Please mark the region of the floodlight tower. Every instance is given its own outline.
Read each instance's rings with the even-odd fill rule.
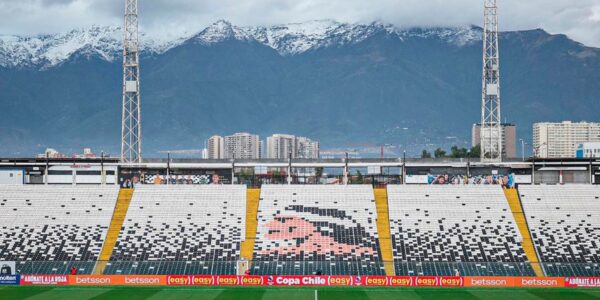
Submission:
[[[142,159],[141,146],[141,124],[140,101],[139,55],[138,24],[138,0],[125,0],[125,15],[123,53],[123,85],[122,130],[121,161],[128,163],[141,163]]]
[[[500,62],[498,40],[498,20],[496,0],[484,0],[485,7],[484,12],[483,47],[483,69],[482,92],[482,111],[480,133],[481,159],[488,162],[498,162],[502,160],[502,137],[500,95]]]

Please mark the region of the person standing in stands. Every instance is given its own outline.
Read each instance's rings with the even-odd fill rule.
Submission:
[[[72,275],[77,275],[77,271],[76,267],[72,267],[70,273]]]

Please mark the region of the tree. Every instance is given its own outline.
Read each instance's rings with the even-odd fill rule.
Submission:
[[[364,180],[362,173],[361,174],[360,170],[357,170],[357,184],[363,184]]]
[[[323,174],[324,168],[322,167],[319,167],[315,168],[315,175],[317,178],[321,178]]]
[[[473,158],[479,158],[481,154],[481,148],[480,144],[477,145],[471,148],[470,153],[470,157]]]
[[[469,155],[469,151],[465,148],[458,148],[458,146],[455,146],[451,147],[451,157],[454,158],[467,158]]]
[[[442,158],[446,157],[446,151],[441,148],[437,148],[439,149],[436,149],[434,153],[436,159],[437,158]]]
[[[422,151],[421,158],[425,159],[432,158],[432,157],[431,153],[424,149],[424,150]]]

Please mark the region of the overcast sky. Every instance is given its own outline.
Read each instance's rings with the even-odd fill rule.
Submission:
[[[179,34],[183,32],[194,33],[217,20],[226,19],[237,25],[267,25],[323,19],[330,19],[346,22],[366,22],[379,21],[388,22],[400,27],[423,26],[481,25],[482,21],[483,0],[140,0],[141,22],[143,30],[157,34]],[[124,0],[0,0],[0,34],[23,34],[60,32],[92,25],[121,25],[124,6]],[[510,30],[542,28],[552,33],[563,33],[585,44],[600,47],[600,0],[498,0],[500,14],[500,26],[502,30]]]

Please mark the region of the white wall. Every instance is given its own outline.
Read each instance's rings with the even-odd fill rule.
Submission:
[[[0,185],[20,185],[24,183],[24,170],[11,169],[9,170],[0,170]]]

